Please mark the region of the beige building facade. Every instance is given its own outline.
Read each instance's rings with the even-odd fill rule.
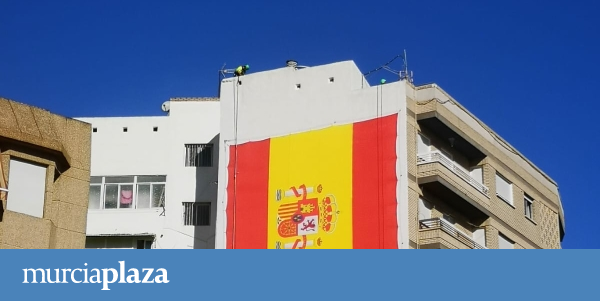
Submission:
[[[91,126],[83,122],[51,113],[45,110],[3,98],[0,99],[0,249],[79,249],[85,246],[90,174]]]
[[[564,216],[557,184],[533,164],[469,112],[436,84],[417,86],[407,83],[407,126],[409,201],[409,248],[426,249],[437,248],[462,249],[540,249],[560,249],[565,229]]]

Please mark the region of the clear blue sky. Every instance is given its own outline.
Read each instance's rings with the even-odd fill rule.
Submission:
[[[0,0],[0,95],[71,117],[161,115],[160,104],[172,96],[216,96],[219,69],[225,62],[229,67],[249,63],[254,70],[265,70],[283,66],[287,59],[293,58],[303,65],[315,65],[353,59],[364,73],[382,64],[407,48],[410,68],[415,72],[415,84],[436,82],[559,183],[566,216],[567,232],[563,248],[600,248],[600,222],[597,217],[600,210],[600,200],[594,192],[600,157],[594,155],[600,147],[596,113],[600,106],[593,94],[600,80],[598,73],[600,47],[598,43],[600,28],[596,13],[600,4],[575,1],[447,1],[236,1],[48,1]],[[370,79],[393,78],[391,74],[382,72]]]

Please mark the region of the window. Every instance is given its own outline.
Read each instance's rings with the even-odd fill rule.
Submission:
[[[41,218],[43,217],[45,199],[46,183],[46,167],[17,160],[11,159],[9,164],[9,172],[7,181],[9,192],[7,195],[7,210]]]
[[[524,196],[524,213],[526,217],[532,220],[533,220],[533,199],[526,194]]]
[[[97,128],[95,126],[92,130],[93,132],[97,132]]]
[[[184,221],[184,225],[201,226],[210,226],[210,214],[211,204],[208,202],[186,202],[183,203],[184,211],[184,215],[183,217]]]
[[[127,127],[123,127],[123,132],[127,132],[128,130],[128,128]]]
[[[512,184],[501,175],[497,173],[496,176],[496,195],[501,199],[509,204],[513,205],[512,188]]]
[[[166,176],[157,175],[159,176],[135,176],[91,177],[90,182],[89,205],[88,209],[144,209],[155,208],[164,206],[165,198]]]
[[[514,242],[509,239],[505,236],[503,234],[499,233],[499,249],[514,249]]]
[[[158,127],[153,127],[153,131],[156,132],[158,131]]]
[[[138,239],[137,242],[136,248],[139,249],[152,249],[152,240],[148,240]]]
[[[185,155],[185,167],[211,167],[213,162],[213,144],[186,144],[185,147],[186,152]]]

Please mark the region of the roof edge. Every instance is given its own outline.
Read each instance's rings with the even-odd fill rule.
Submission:
[[[416,86],[415,87],[416,90],[421,90],[431,88],[437,89],[441,92],[453,102],[460,108],[465,111],[468,115],[479,123],[483,127],[488,131],[494,134],[503,144],[520,157],[533,168],[538,172],[552,184],[558,188],[558,183],[554,180],[537,166],[520,152],[513,146],[502,137],[493,130],[485,123],[478,118],[444,90],[438,85],[434,83]]]

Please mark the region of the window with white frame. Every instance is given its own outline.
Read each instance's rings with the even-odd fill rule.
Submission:
[[[512,205],[513,203],[512,183],[510,182],[504,177],[498,173],[496,175],[496,194],[499,198],[508,203]]]
[[[185,144],[185,167],[211,167],[213,164],[213,144]]]
[[[211,202],[184,202],[183,204],[184,210],[183,215],[184,225],[199,226],[210,226],[210,218]]]
[[[509,239],[501,233],[499,233],[499,249],[514,249],[514,242]]]
[[[529,197],[526,193],[524,196],[524,213],[526,217],[532,220],[533,220],[533,198]]]
[[[90,210],[108,209],[144,209],[155,208],[164,206],[165,198],[166,176],[162,175],[149,175],[145,176],[99,176],[101,177],[92,176],[90,180],[89,207]]]

